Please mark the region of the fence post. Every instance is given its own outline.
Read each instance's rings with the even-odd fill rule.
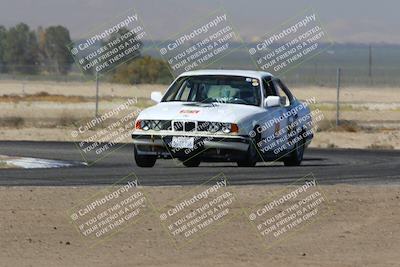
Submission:
[[[341,69],[339,66],[337,69],[337,92],[336,109],[336,126],[339,126],[339,110],[340,104],[339,100],[340,92],[341,73]]]
[[[369,66],[368,75],[370,79],[372,76],[372,47],[370,43],[369,45]]]
[[[98,110],[99,94],[99,84],[98,73],[96,70],[96,105],[95,116],[97,119],[98,115]]]

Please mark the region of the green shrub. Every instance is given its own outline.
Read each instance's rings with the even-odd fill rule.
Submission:
[[[167,84],[172,81],[172,76],[165,61],[153,58],[149,56],[145,56],[135,59],[128,63],[125,63],[117,67],[115,71],[112,73],[111,82],[130,84],[150,83],[151,84],[158,83]]]

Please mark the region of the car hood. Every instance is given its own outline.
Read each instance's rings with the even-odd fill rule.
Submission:
[[[143,110],[137,118],[143,120],[183,120],[206,121],[220,122],[239,123],[247,119],[252,116],[265,112],[265,110],[256,106],[238,104],[216,103],[206,103],[168,102],[162,102],[154,106]]]

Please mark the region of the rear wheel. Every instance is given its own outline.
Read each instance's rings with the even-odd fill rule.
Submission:
[[[137,152],[136,146],[134,149],[134,155],[135,161],[137,165],[137,166],[141,167],[145,167],[149,168],[154,166],[156,162],[157,158],[157,156],[147,155],[139,155]]]
[[[305,147],[305,143],[303,137],[301,140],[296,143],[295,147],[290,153],[288,157],[283,159],[284,165],[287,166],[298,166],[302,163]]]

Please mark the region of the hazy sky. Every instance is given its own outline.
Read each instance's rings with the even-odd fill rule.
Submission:
[[[69,29],[73,38],[82,37],[119,16],[131,8],[135,8],[145,25],[147,31],[155,39],[164,39],[174,35],[186,28],[193,22],[215,10],[222,5],[231,16],[232,21],[243,38],[247,40],[253,40],[261,37],[274,29],[286,20],[298,14],[307,7],[314,7],[322,21],[326,30],[335,42],[369,42],[378,43],[383,42],[400,44],[400,20],[399,16],[400,0],[294,0],[290,1],[286,0],[189,0],[0,0],[0,25],[11,26],[23,21],[32,27],[55,25],[64,25]]]

